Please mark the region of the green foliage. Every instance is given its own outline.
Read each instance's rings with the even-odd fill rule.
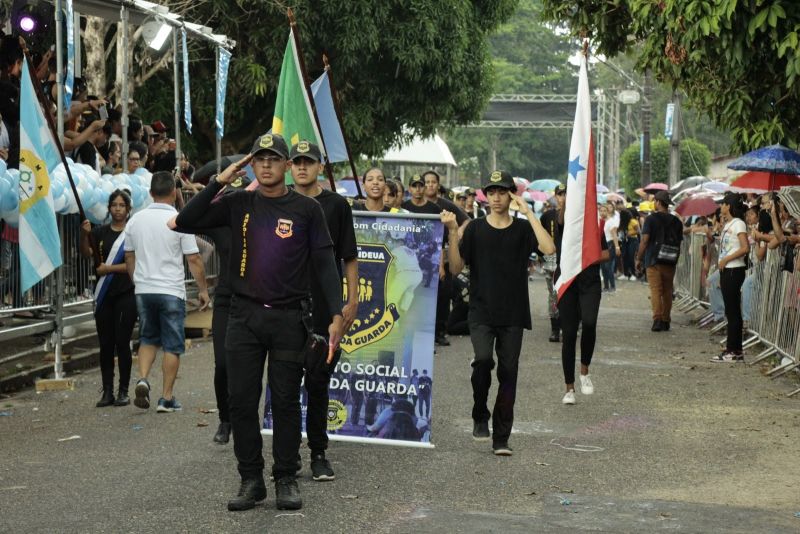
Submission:
[[[680,88],[686,92],[694,106],[709,116],[718,127],[730,131],[736,147],[743,151],[778,142],[796,147],[800,138],[800,60],[798,33],[800,29],[800,3],[788,0],[663,0],[656,2],[649,0],[543,0],[546,18],[568,25],[573,34],[590,37],[598,53],[614,56],[631,49],[638,51],[639,70],[652,69],[658,80]]]
[[[705,175],[709,168],[711,160],[711,152],[705,145],[691,138],[681,140],[680,147],[681,170],[680,175],[681,180],[690,176]],[[640,143],[636,142],[627,147],[622,153],[620,161],[621,185],[629,195],[633,194],[633,190],[640,187],[641,166],[640,159]],[[662,136],[651,140],[651,174],[653,182],[667,183],[669,172],[670,141]]]
[[[487,37],[513,13],[517,0],[493,0],[489,2],[472,2],[465,0],[349,0],[345,2],[316,2],[301,0],[292,3],[310,80],[322,73],[322,53],[328,56],[344,114],[344,128],[354,154],[379,155],[402,136],[404,126],[424,135],[432,134],[437,128],[477,120],[492,91],[493,79]],[[185,15],[191,20],[198,20],[235,40],[229,78],[226,113],[225,152],[232,152],[249,145],[253,138],[270,128],[282,56],[290,33],[285,10],[276,3],[259,0],[206,0],[196,2]],[[205,45],[194,45],[190,60],[195,136],[210,155],[214,137],[214,51]],[[170,76],[158,76],[150,80],[144,94],[163,99],[171,99]]]
[[[568,58],[577,48],[574,39],[556,33],[554,29],[541,21],[541,0],[521,0],[514,17],[501,27],[490,40],[495,77],[492,93],[523,94],[574,94],[577,87],[577,69],[568,63]],[[492,171],[492,148],[496,149],[497,167],[526,178],[555,178],[565,173],[569,146],[569,132],[565,130],[505,130],[477,128],[459,128],[448,132],[446,139],[455,158],[459,164],[459,175],[464,183],[476,185]]]

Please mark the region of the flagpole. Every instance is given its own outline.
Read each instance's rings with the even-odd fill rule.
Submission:
[[[301,45],[298,34],[296,21],[291,8],[289,8],[286,13],[290,23],[291,35],[293,36],[295,47],[296,48],[305,90],[311,107],[312,115],[318,130],[320,138],[320,142],[325,148],[325,143],[312,92],[310,86]],[[329,161],[326,148],[325,155],[325,170],[331,186],[332,191],[336,192],[336,186],[331,165]],[[354,179],[357,182],[358,177],[354,175]]]
[[[328,74],[328,79],[333,99],[332,98],[337,119],[339,123],[343,138],[348,159],[355,182],[358,195],[360,197],[364,196],[361,190],[356,169],[351,153],[348,140],[343,123],[342,116],[340,109],[338,95],[333,78],[331,68],[327,57],[324,53],[322,56],[325,70]]]

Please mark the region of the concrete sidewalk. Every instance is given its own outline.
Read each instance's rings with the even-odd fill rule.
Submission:
[[[0,401],[0,532],[528,532],[796,532],[800,531],[798,487],[800,480],[800,400],[784,397],[797,385],[795,376],[769,381],[756,366],[711,364],[708,359],[720,350],[717,342],[676,313],[671,333],[651,333],[646,287],[636,282],[619,282],[616,294],[604,296],[592,373],[597,393],[589,398],[578,393],[577,406],[562,406],[563,382],[559,345],[549,343],[544,283],[539,279],[531,284],[535,331],[526,334],[521,363],[512,458],[493,457],[489,444],[471,440],[470,344],[468,338],[452,338],[452,347],[437,350],[433,404],[433,450],[332,443],[329,454],[338,479],[320,484],[309,479],[307,450],[303,449],[304,469],[300,483],[305,505],[301,513],[278,513],[271,486],[266,504],[248,512],[229,513],[225,503],[239,488],[232,448],[211,443],[217,416],[200,412],[215,407],[212,384],[213,358],[210,341],[195,345],[185,356],[176,389],[184,413],[160,414],[131,407],[95,409],[101,379],[97,370],[77,375],[77,390],[66,393],[23,392]],[[152,379],[156,399],[160,390],[160,375]],[[264,452],[269,466],[270,440],[266,438]]]

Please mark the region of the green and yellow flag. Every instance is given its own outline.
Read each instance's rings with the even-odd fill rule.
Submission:
[[[307,140],[317,144],[324,153],[319,134],[313,115],[311,106],[306,89],[294,37],[293,30],[290,29],[290,33],[283,60],[278,87],[272,127],[272,132],[283,136],[290,147],[301,140]]]

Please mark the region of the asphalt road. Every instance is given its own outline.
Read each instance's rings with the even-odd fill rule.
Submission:
[[[78,374],[76,391],[38,394],[30,390],[0,400],[0,532],[108,533],[125,532],[510,532],[800,532],[800,492],[799,432],[800,400],[784,397],[797,386],[796,376],[769,381],[756,366],[711,364],[707,359],[718,351],[718,339],[690,325],[688,317],[676,312],[670,333],[651,333],[646,287],[636,282],[620,282],[617,293],[603,298],[597,349],[591,370],[597,392],[591,398],[578,394],[577,406],[561,406],[562,380],[559,345],[548,343],[543,281],[533,282],[534,330],[525,335],[510,459],[492,456],[490,444],[471,441],[469,366],[472,345],[463,337],[436,354],[432,450],[333,443],[329,452],[338,479],[321,483],[310,480],[306,450],[301,490],[306,504],[300,513],[278,513],[271,487],[266,504],[248,512],[228,513],[226,503],[239,487],[232,448],[211,443],[217,416],[200,412],[215,406],[212,385],[213,358],[210,342],[196,344],[185,356],[175,392],[185,407],[182,413],[160,414],[131,407],[97,409],[99,370]]]

